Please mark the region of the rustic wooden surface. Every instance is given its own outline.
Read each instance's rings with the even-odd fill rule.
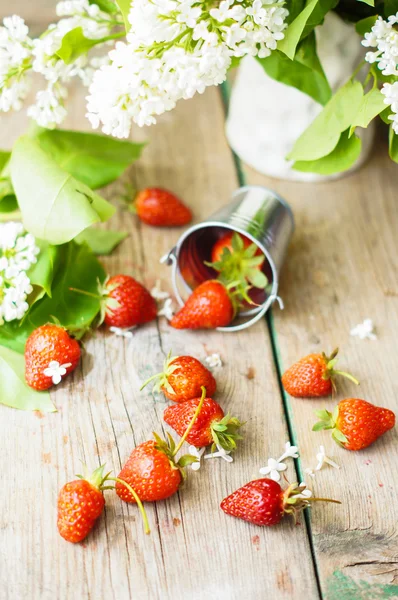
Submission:
[[[366,451],[354,454],[337,448],[325,433],[310,433],[314,408],[333,407],[334,401],[293,400],[281,395],[277,374],[305,352],[341,346],[341,364],[362,379],[359,390],[343,383],[335,400],[352,394],[395,409],[397,397],[395,339],[398,332],[398,289],[396,184],[398,168],[387,160],[385,143],[378,143],[371,161],[358,173],[337,182],[325,184],[296,184],[267,179],[243,166],[244,181],[273,187],[291,203],[298,225],[282,277],[280,291],[287,308],[244,333],[236,334],[175,332],[164,319],[137,330],[130,341],[101,332],[88,342],[81,367],[51,395],[59,412],[47,415],[19,412],[0,406],[1,464],[3,479],[0,516],[0,598],[58,599],[210,599],[317,598],[351,600],[398,597],[396,430]],[[57,490],[80,469],[80,459],[94,467],[103,462],[117,473],[134,446],[150,437],[152,430],[162,431],[163,400],[138,391],[141,381],[160,367],[170,347],[174,353],[190,353],[200,358],[219,351],[226,366],[216,372],[218,387],[217,398],[225,409],[247,421],[245,440],[232,466],[220,460],[207,461],[198,473],[190,472],[186,487],[166,502],[146,506],[153,534],[145,537],[136,507],[124,504],[111,492],[106,493],[106,513],[83,545],[69,545],[59,537],[55,527]],[[186,199],[198,222],[226,202],[239,181],[234,162],[223,135],[224,112],[219,91],[212,89],[163,117],[160,124],[134,136],[151,140],[141,159],[125,177],[137,186],[158,185],[169,187]],[[342,506],[317,506],[297,527],[287,521],[274,529],[257,528],[225,516],[217,506],[225,495],[256,476],[269,457],[279,457],[289,434],[301,451],[297,474],[291,463],[287,475],[291,481],[303,475],[305,467],[314,467],[319,443],[341,466],[340,472],[328,467],[308,482],[318,494],[342,500]],[[159,265],[159,258],[176,243],[180,230],[158,231],[139,224],[131,214],[119,211],[108,227],[128,229],[130,236],[111,257],[104,261],[110,273],[129,272],[151,288],[157,278],[170,290],[168,267]],[[27,125],[24,115],[1,116],[0,147],[8,147]],[[367,317],[374,318],[378,331],[378,341],[362,341],[349,337],[350,328]],[[72,109],[67,126],[88,129],[82,106],[84,94],[80,89],[72,98]],[[105,194],[112,199],[123,189],[123,181],[108,187]]]

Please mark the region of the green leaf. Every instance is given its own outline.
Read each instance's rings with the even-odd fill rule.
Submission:
[[[337,6],[339,0],[318,0],[318,1],[314,9],[311,13],[302,34],[302,39],[311,33],[318,25],[322,24],[325,17],[327,13]]]
[[[116,0],[116,2],[120,9],[122,13],[124,22],[125,23],[126,33],[128,33],[131,27],[130,23],[129,22],[128,17],[131,7],[131,0]]]
[[[116,14],[119,12],[117,7],[114,2],[113,2],[109,0],[89,0],[89,5],[97,5],[102,11],[107,13],[110,14]]]
[[[375,23],[377,19],[377,15],[373,15],[362,19],[355,24],[355,28],[357,33],[362,36],[366,33],[370,32],[371,29]]]
[[[361,104],[357,113],[352,122],[350,130],[350,135],[352,134],[356,127],[366,128],[373,119],[384,110],[386,106],[384,102],[385,97],[378,88],[374,88],[365,95],[363,96]]]
[[[94,39],[88,38],[84,35],[82,27],[76,27],[64,35],[61,46],[55,53],[64,63],[68,65],[73,63],[80,56],[87,53],[93,47],[111,40],[122,37],[122,35],[117,33],[98,39]]]
[[[7,151],[0,150],[0,173],[2,172],[7,163],[8,163],[11,156],[11,152]]]
[[[384,5],[384,16],[387,17],[391,15],[395,15],[398,11],[398,0],[385,0]]]
[[[340,139],[341,133],[347,129],[351,124],[357,113],[362,102],[363,90],[361,83],[357,81],[353,81],[349,80],[331,99],[326,105],[321,112],[299,138],[287,158],[290,160],[303,161],[308,161],[315,160],[330,154],[337,145]]]
[[[47,295],[51,297],[51,292],[52,282],[59,263],[61,251],[61,246],[54,246],[40,240],[36,240],[36,244],[40,249],[37,262],[32,267],[29,271],[28,275],[32,285],[37,286],[43,289]]]
[[[389,153],[390,157],[394,162],[398,163],[398,135],[394,133],[394,132],[391,125],[390,124],[389,133]]]
[[[359,0],[357,1],[362,2],[372,7],[374,7],[374,0]]]
[[[80,234],[75,240],[78,243],[87,243],[93,252],[98,255],[108,255],[129,235],[128,232],[104,230],[100,230],[92,228],[88,228]]]
[[[391,108],[390,106],[387,106],[379,115],[381,119],[385,124],[390,125],[391,123],[391,119],[389,119],[389,117],[392,113]]]
[[[354,136],[349,137],[349,130],[346,130],[341,136],[337,145],[330,154],[313,161],[297,161],[293,164],[293,168],[298,171],[316,173],[324,175],[330,175],[336,173],[343,172],[351,168],[359,157],[361,150],[361,141],[358,137]]]
[[[45,412],[52,412],[57,411],[52,403],[48,392],[37,392],[26,385],[24,375],[24,370],[25,364],[24,357],[9,349],[0,346],[0,403],[17,409],[26,410],[39,410]]]
[[[10,213],[18,210],[18,204],[15,195],[6,195],[2,197],[0,197],[0,213]],[[7,217],[10,218],[12,217]]]
[[[108,202],[94,192],[86,185],[75,179],[60,167],[53,158],[46,154],[40,147],[36,141],[26,136],[22,136],[15,143],[11,159],[11,177],[26,230],[32,233],[35,237],[54,244],[62,244],[71,240],[90,225],[110,218],[115,210]]]
[[[129,165],[140,157],[145,144],[119,140],[98,134],[59,130],[36,129],[33,135],[42,149],[54,159],[60,167],[85,184],[93,189],[102,187],[117,179]]]
[[[327,103],[331,97],[331,90],[324,72],[316,52],[316,46],[315,35],[311,34],[300,43],[298,47],[295,59],[292,61],[284,54],[274,50],[271,55],[264,59],[257,59],[263,67],[267,74],[274,79],[285,84],[296,88],[311,97],[316,101],[323,105]]]
[[[306,24],[319,0],[311,0],[295,19],[288,27],[284,33],[284,38],[278,42],[277,48],[292,60],[294,59],[296,48],[300,40]]]
[[[183,468],[194,463],[198,462],[198,458],[192,455],[185,455],[181,457],[178,462],[178,466],[181,468]]]

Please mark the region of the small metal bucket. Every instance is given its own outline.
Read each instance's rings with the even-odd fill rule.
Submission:
[[[243,323],[218,328],[219,331],[237,331],[247,328],[259,320],[276,300],[283,309],[283,303],[278,294],[278,277],[294,227],[294,218],[290,207],[276,192],[261,186],[244,186],[235,191],[229,204],[218,211],[209,219],[190,228],[182,235],[173,249],[161,259],[161,262],[172,266],[172,282],[176,298],[182,307],[184,303],[179,290],[179,282],[188,294],[207,279],[214,279],[218,273],[203,263],[211,260],[211,250],[215,242],[229,230],[241,233],[255,243],[266,257],[262,269],[270,282],[265,290],[253,288],[250,295],[256,306],[239,313],[239,318],[246,318]]]

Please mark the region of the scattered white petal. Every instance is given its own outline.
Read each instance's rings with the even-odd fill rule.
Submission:
[[[354,337],[358,337],[363,340],[364,339],[377,340],[377,335],[375,334],[373,322],[372,320],[368,318],[361,323],[352,328],[349,334]]]
[[[285,443],[285,451],[282,455],[278,460],[279,463],[287,458],[298,458],[299,454],[298,449],[298,447],[294,446],[291,445],[289,441]]]
[[[157,315],[158,317],[163,316],[169,321],[171,321],[174,315],[175,310],[174,312],[173,302],[171,298],[169,298],[165,300],[165,301],[162,308],[158,311]]]
[[[223,366],[223,364],[219,353],[213,353],[205,358],[205,362],[208,367],[212,369],[215,368],[219,368]]]
[[[328,464],[333,467],[340,470],[340,466],[338,465],[326,455],[325,451],[325,447],[321,444],[319,452],[316,454],[316,458],[318,462],[318,463],[315,469],[317,471],[321,469],[326,464]]]
[[[304,481],[299,484],[300,489],[301,487],[303,488],[300,494],[295,495],[296,498],[300,498],[307,499],[311,497],[312,497],[313,493],[312,491],[308,489]]]
[[[230,463],[233,462],[233,458],[234,457],[230,456],[231,452],[227,451],[217,444],[217,452],[210,453],[205,455],[204,456],[205,459],[220,458]]]
[[[157,301],[164,301],[170,298],[170,294],[166,291],[161,290],[161,283],[159,279],[158,278],[155,285],[150,292],[152,297]]]
[[[191,464],[191,468],[193,471],[197,471],[200,469],[201,465],[201,459],[205,451],[205,448],[197,448],[194,446],[190,445],[189,448],[189,454],[195,456],[198,460],[199,461]]]
[[[304,471],[306,474],[313,478],[315,478],[315,474],[313,470],[314,469],[309,468],[306,468]]]
[[[66,374],[67,370],[71,365],[71,363],[67,363],[60,365],[59,361],[50,361],[48,366],[43,372],[44,376],[52,378],[53,385],[56,385],[60,383],[62,379],[62,377]]]
[[[281,462],[279,462],[272,458],[269,458],[267,466],[260,468],[259,473],[266,476],[268,475],[271,479],[275,481],[279,481],[281,477],[279,474],[287,469],[287,465]]]
[[[123,337],[126,338],[132,338],[133,336],[133,330],[137,327],[135,326],[134,326],[130,328],[121,328],[112,326],[108,329],[117,336]]]

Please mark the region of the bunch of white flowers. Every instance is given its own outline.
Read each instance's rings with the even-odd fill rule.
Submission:
[[[37,256],[40,250],[36,245],[34,237],[24,231],[22,224],[13,222],[4,224],[0,224],[0,324],[22,318],[29,307],[27,301],[27,297],[32,291],[32,287],[27,272],[33,264],[37,262]]]
[[[388,21],[379,16],[370,32],[365,34],[362,44],[366,47],[378,49],[375,51],[370,51],[366,53],[365,60],[370,63],[375,63],[385,76],[398,76],[398,30],[394,28],[398,21],[398,13],[388,17]],[[392,127],[395,133],[398,134],[398,81],[391,83],[384,83],[381,91],[385,96],[385,104],[390,106],[393,113],[389,118],[392,122]]]
[[[174,108],[178,100],[190,98],[197,93],[203,93],[206,87],[222,83],[225,79],[233,57],[241,57],[246,55],[266,57],[275,49],[278,41],[284,37],[285,21],[288,12],[283,6],[283,0],[224,0],[220,1],[210,0],[134,0],[129,14],[130,30],[127,36],[127,44],[119,42],[110,54],[111,64],[103,67],[95,73],[89,90],[87,115],[95,129],[102,125],[102,132],[121,138],[128,137],[133,120],[140,126],[156,123],[156,116]]]
[[[109,36],[114,27],[122,23],[121,18],[104,13],[96,4],[90,4],[89,0],[70,0],[57,3],[57,16],[63,17],[55,24],[50,25],[40,38],[30,40],[28,28],[20,17],[14,16],[4,19],[0,32],[0,110],[6,111],[11,109],[18,110],[22,107],[22,101],[26,96],[28,89],[28,72],[33,71],[43,75],[48,85],[36,94],[35,104],[28,108],[28,113],[40,126],[52,128],[60,124],[66,116],[65,101],[67,97],[67,84],[75,77],[79,77],[85,85],[89,85],[95,65],[85,53],[68,65],[56,55],[62,44],[63,37],[73,29],[81,27],[85,38],[100,40]]]

